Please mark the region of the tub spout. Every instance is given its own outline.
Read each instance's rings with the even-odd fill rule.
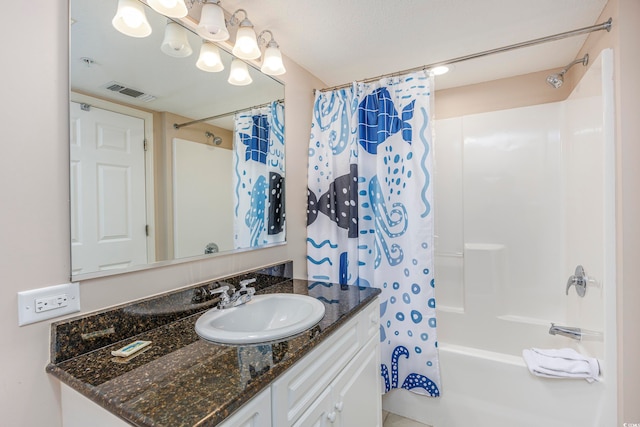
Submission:
[[[549,334],[554,335],[561,335],[573,339],[580,341],[582,338],[582,330],[576,327],[558,326],[551,322],[551,326],[549,330]]]

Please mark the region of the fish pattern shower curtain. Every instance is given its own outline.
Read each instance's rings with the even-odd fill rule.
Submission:
[[[285,209],[284,198],[285,194],[284,183],[285,172],[284,151],[284,105],[276,101],[266,107],[239,113],[235,115],[233,164],[234,208],[234,248],[243,248],[260,246],[265,244],[285,241]]]
[[[382,292],[380,297],[382,364],[381,369],[385,392],[397,388],[404,388],[423,395],[440,396],[440,380],[437,346],[433,268],[433,222],[431,172],[431,126],[432,80],[423,71],[370,84],[356,83],[350,88],[316,94],[309,147],[308,196],[307,260],[309,281],[379,287]]]

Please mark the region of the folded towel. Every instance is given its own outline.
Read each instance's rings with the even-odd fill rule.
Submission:
[[[599,364],[596,358],[587,357],[570,348],[556,349],[544,349],[533,348],[523,350],[523,357],[530,372],[534,375],[550,378],[577,378],[584,379],[589,382],[597,381],[600,371]]]

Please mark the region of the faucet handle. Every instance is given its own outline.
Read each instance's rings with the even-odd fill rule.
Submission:
[[[251,278],[253,279],[247,279],[240,281],[240,288],[235,292],[239,295],[243,293],[244,293],[244,298],[245,302],[249,301],[251,298],[255,293],[256,292],[254,288],[252,287],[247,288],[247,285],[256,282],[256,278]]]
[[[224,304],[228,303],[230,299],[228,294],[227,291],[229,290],[229,286],[225,285],[214,289],[209,290],[210,294],[210,295],[214,295],[220,293],[220,304]]]
[[[246,290],[247,285],[257,282],[255,276],[254,278],[248,279],[243,280],[239,282],[241,289],[239,290]]]
[[[585,273],[584,268],[580,265],[578,265],[575,270],[575,274],[569,277],[567,284],[566,291],[566,295],[568,295],[570,287],[573,285],[575,286],[577,294],[582,298],[586,294],[586,290],[587,284],[588,279]]]

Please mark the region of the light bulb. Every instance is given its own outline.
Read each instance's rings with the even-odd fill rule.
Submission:
[[[260,50],[257,43],[256,36],[253,26],[247,18],[241,23],[237,32],[235,44],[231,52],[237,57],[243,59],[257,59],[260,55]]]
[[[199,57],[195,65],[200,69],[204,71],[211,72],[218,72],[223,70],[224,66],[221,60],[220,52],[218,48],[215,44],[211,43],[203,42],[201,48]]]
[[[165,34],[163,42],[161,46],[161,50],[168,55],[176,57],[186,57],[191,55],[192,49],[188,41],[187,30],[176,22],[169,21],[165,28]]]
[[[261,70],[264,74],[271,75],[279,75],[284,74],[286,70],[283,64],[282,56],[277,44],[272,39],[265,50],[264,58],[263,63]]]
[[[188,12],[186,5],[184,0],[147,0],[148,5],[153,9],[158,12],[168,17],[177,18],[181,18],[186,16]]]
[[[135,29],[139,27],[144,22],[141,16],[134,12],[128,11],[123,14],[122,19],[127,26]]]
[[[112,24],[119,32],[132,37],[145,37],[151,34],[152,30],[147,20],[142,4],[136,0],[119,0],[116,14],[112,20]]]
[[[249,73],[246,63],[239,59],[235,58],[232,60],[231,67],[228,82],[233,85],[242,86],[252,83],[252,79]]]
[[[223,9],[217,3],[207,2],[202,7],[200,20],[197,27],[197,31],[199,35],[207,40],[214,41],[224,41],[229,39],[229,33],[226,26]]]

